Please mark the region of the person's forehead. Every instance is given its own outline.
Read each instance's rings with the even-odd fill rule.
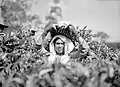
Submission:
[[[62,43],[64,42],[60,39],[56,40],[56,43],[59,43],[57,42],[61,43],[62,41]]]

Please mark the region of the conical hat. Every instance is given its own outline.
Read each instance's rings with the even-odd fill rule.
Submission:
[[[0,28],[8,28],[8,26],[3,24],[0,24]]]
[[[4,24],[3,19],[0,15],[0,29],[8,28],[8,26]]]

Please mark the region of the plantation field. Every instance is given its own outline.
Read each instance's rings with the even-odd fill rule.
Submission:
[[[82,38],[88,43],[89,49],[90,50],[85,50],[84,46],[84,42],[82,45],[81,43],[82,48],[76,52],[72,54],[71,53],[71,58],[69,66],[68,64],[67,66],[56,61],[53,65],[48,63],[47,58],[48,54],[47,53],[43,53],[41,49],[41,45],[37,45],[33,42],[31,37],[29,37],[29,32],[26,36],[23,32],[18,38],[18,39],[13,40],[11,39],[6,41],[6,44],[1,45],[1,51],[0,58],[1,56],[0,63],[0,86],[3,87],[120,87],[120,67],[119,69],[120,64],[119,59],[119,55],[108,47],[105,42],[100,41],[102,42],[93,41],[91,40],[92,36],[91,34],[91,30],[82,30],[80,29],[79,33]],[[20,41],[24,41],[23,42],[22,44],[18,43],[16,43]],[[115,46],[117,45],[115,44],[111,44]]]
[[[28,12],[33,4],[33,0],[0,0],[0,16],[4,23],[8,25],[8,28],[3,29],[0,27],[1,30],[0,35],[0,87],[120,87],[120,43],[107,43],[106,40],[108,37],[107,33],[103,32],[99,32],[94,35],[92,29],[87,29],[87,26],[81,29],[77,26],[73,26],[73,25],[66,22],[60,23],[62,24],[57,24],[62,17],[62,10],[59,6],[61,0],[53,0],[53,1],[50,7],[46,17],[45,18],[45,23],[41,20],[39,16],[33,13],[31,14]],[[61,34],[67,37],[72,40],[75,45],[74,49],[67,55],[71,58],[67,64],[62,64],[59,60],[55,60],[55,62],[51,63],[47,60],[50,55],[50,52],[45,50],[49,48],[49,46],[51,39],[49,32],[53,32],[58,30]],[[98,38],[95,40],[92,38]],[[55,34],[60,34],[59,32]],[[69,33],[68,35],[65,33]],[[55,57],[56,59],[59,57]]]

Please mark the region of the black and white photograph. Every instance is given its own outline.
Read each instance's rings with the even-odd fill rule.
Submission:
[[[120,87],[120,0],[0,0],[0,87]]]

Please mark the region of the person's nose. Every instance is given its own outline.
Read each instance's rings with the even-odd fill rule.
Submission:
[[[62,47],[63,45],[64,44],[60,43],[59,46]]]

